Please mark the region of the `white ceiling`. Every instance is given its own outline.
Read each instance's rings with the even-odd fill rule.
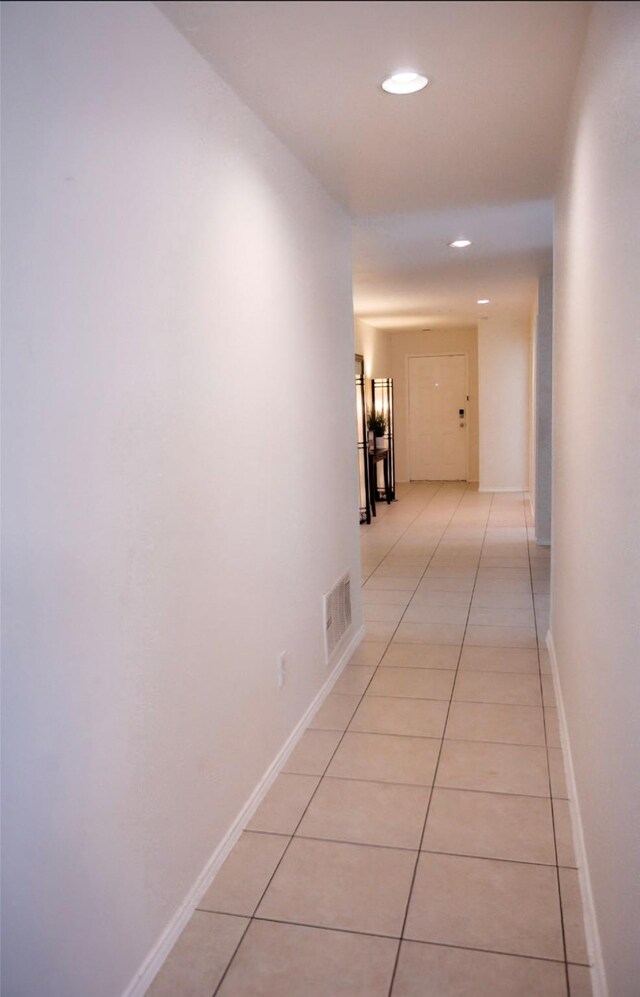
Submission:
[[[552,203],[548,200],[398,215],[370,216],[355,220],[353,238],[354,278],[354,306],[357,315],[378,328],[405,329],[456,327],[474,325],[485,315],[522,319],[530,317],[538,276],[552,271],[551,248],[553,225]],[[460,236],[471,238],[472,246],[466,249],[450,249],[447,243]],[[489,306],[478,306],[478,298],[490,298]]]
[[[553,195],[569,101],[579,59],[590,3],[574,2],[303,2],[161,2],[157,4],[196,48],[354,217],[355,311],[378,327],[419,328],[422,321],[443,326],[477,321],[476,296],[492,297],[492,313],[526,314],[530,309],[536,277],[550,268],[551,225],[548,201]],[[417,68],[432,80],[426,90],[403,98],[385,94],[378,86],[385,74],[404,67]],[[472,248],[455,258],[445,244],[463,232],[475,242]]]

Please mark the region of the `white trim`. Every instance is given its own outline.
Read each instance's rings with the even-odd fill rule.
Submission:
[[[483,485],[478,488],[479,492],[487,493],[491,492],[500,493],[506,493],[527,492],[528,489],[526,485],[521,486],[499,487],[492,487]]]
[[[122,997],[143,997],[204,894],[240,836],[245,826],[253,815],[313,717],[319,709],[364,635],[364,625],[352,636],[328,678],[300,720],[283,746],[269,766],[216,848],[202,871],[123,993]]]
[[[546,638],[557,703],[563,759],[568,792],[573,838],[583,903],[583,916],[588,954],[591,965],[591,978],[593,997],[609,997],[602,950],[590,875],[571,749],[559,675],[558,665],[552,633],[549,629]]]
[[[465,479],[442,479],[456,481],[463,480],[469,483],[470,457],[469,406],[469,350],[459,350],[457,351],[440,351],[405,355],[405,371],[406,395],[405,414],[407,431],[405,444],[407,465],[409,476],[409,482],[431,480],[429,479],[411,479],[410,454],[411,450],[410,443],[410,359],[464,356],[465,362]]]

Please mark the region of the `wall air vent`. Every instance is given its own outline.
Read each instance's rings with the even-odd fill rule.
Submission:
[[[325,651],[326,663],[330,664],[342,639],[351,626],[350,576],[347,574],[337,582],[330,592],[325,595],[323,600],[324,612]]]

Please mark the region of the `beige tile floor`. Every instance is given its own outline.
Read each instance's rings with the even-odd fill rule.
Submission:
[[[364,639],[201,902],[148,993],[154,997],[455,997],[590,997],[591,988],[553,688],[544,641],[548,623],[549,552],[533,544],[528,506],[522,494],[489,495],[460,483],[401,486],[396,504],[380,507],[375,523],[362,529]]]

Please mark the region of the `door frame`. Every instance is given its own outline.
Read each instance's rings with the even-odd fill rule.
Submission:
[[[465,394],[466,398],[465,417],[465,476],[464,480],[469,483],[469,352],[464,350],[456,350],[454,351],[433,351],[426,353],[415,353],[407,354],[405,358],[405,372],[407,389],[406,396],[405,414],[407,430],[407,457],[409,477],[409,481],[418,480],[411,477],[412,469],[410,465],[411,444],[410,435],[410,396],[411,392],[410,383],[410,360],[415,359],[462,356],[465,360]]]

